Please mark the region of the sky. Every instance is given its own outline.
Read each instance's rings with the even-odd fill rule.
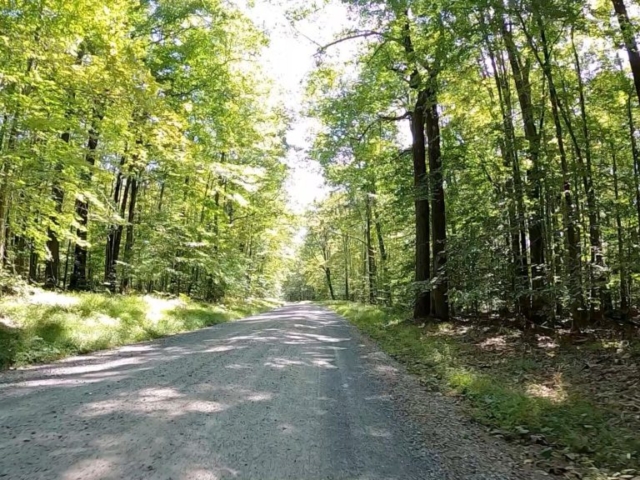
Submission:
[[[266,31],[270,39],[270,45],[265,49],[261,61],[266,72],[275,82],[278,87],[281,100],[295,117],[287,136],[287,141],[291,148],[285,161],[290,169],[290,175],[286,187],[291,208],[295,213],[301,213],[315,201],[324,197],[328,192],[319,165],[308,158],[306,153],[310,146],[314,129],[318,126],[312,119],[304,118],[301,111],[301,107],[304,101],[304,86],[306,77],[315,68],[316,62],[315,56],[320,45],[328,43],[337,37],[339,33],[351,26],[346,8],[337,0],[330,1],[309,19],[291,26],[286,16],[287,9],[292,7],[295,2],[291,1],[255,0],[254,5],[241,7],[257,26]],[[355,52],[346,43],[332,50],[332,54],[348,60]]]

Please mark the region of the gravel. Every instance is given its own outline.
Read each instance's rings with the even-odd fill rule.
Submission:
[[[71,358],[55,364],[2,373],[0,386],[0,479],[183,479],[402,480],[523,479],[536,477],[518,467],[513,447],[486,434],[483,429],[465,419],[453,400],[428,391],[340,316],[315,305],[297,303],[240,321],[88,356]]]

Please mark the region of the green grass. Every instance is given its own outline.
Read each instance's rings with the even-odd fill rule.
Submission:
[[[375,307],[341,302],[328,302],[328,306],[345,317],[378,343],[386,352],[407,366],[408,371],[420,376],[425,385],[463,398],[471,415],[480,422],[504,433],[506,437],[531,443],[533,437],[553,446],[544,450],[544,454],[564,457],[579,458],[583,465],[601,468],[626,469],[639,467],[640,435],[630,416],[622,418],[621,412],[599,403],[596,397],[597,389],[585,388],[590,379],[584,380],[582,352],[570,351],[539,352],[527,354],[529,347],[502,351],[485,351],[479,344],[493,335],[480,328],[474,333],[469,332],[472,327],[459,328],[451,324],[440,324],[421,326],[405,321],[409,314]],[[532,386],[551,385],[548,395],[541,395],[531,391]],[[570,368],[573,363],[579,364],[575,369]],[[573,379],[582,386],[572,385]]]
[[[267,310],[277,305],[274,301],[251,299],[238,300],[216,305],[196,303],[186,298],[167,299],[149,296],[123,296],[88,293],[70,294],[36,291],[33,295],[10,297],[0,300],[0,368],[52,361],[70,355],[81,354],[197,329],[240,318]]]

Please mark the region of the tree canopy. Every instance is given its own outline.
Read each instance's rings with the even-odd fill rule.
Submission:
[[[453,313],[476,313],[489,310],[517,313],[529,324],[560,325],[565,318],[577,330],[606,316],[624,320],[633,315],[638,298],[638,243],[640,224],[640,166],[636,124],[640,95],[640,61],[636,41],[636,7],[621,0],[581,2],[568,0],[399,1],[344,1],[360,20],[360,25],[319,50],[319,65],[308,82],[308,113],[323,123],[310,154],[320,162],[333,192],[310,214],[309,233],[301,254],[312,267],[301,282],[318,295],[414,307],[414,318],[446,319]],[[358,57],[351,65],[323,59],[323,54],[345,42],[358,42]]]
[[[281,250],[289,233],[283,184],[286,177],[284,135],[289,121],[281,107],[268,101],[272,86],[262,75],[258,57],[269,39],[239,10],[219,0],[140,1],[136,0],[11,1],[0,6],[0,63],[0,255],[4,275],[18,275],[51,288],[96,289],[182,292],[213,300],[230,292],[238,295],[274,293],[279,281]]]
[[[286,202],[286,132],[292,119],[273,94],[274,87],[259,62],[269,38],[237,6],[221,1],[43,0],[11,2],[1,6],[0,155],[0,254],[3,283],[17,276],[52,289],[181,292],[214,301],[230,294],[276,294],[290,269],[285,290],[290,297],[341,298],[412,307],[415,319],[447,319],[453,314],[490,310],[515,313],[527,323],[551,326],[569,318],[575,330],[606,316],[629,320],[637,303],[640,224],[640,161],[636,121],[640,98],[640,59],[636,37],[637,6],[623,1],[503,0],[343,0],[358,24],[317,50],[317,67],[307,79],[305,113],[321,122],[308,155],[319,163],[332,192],[303,219],[308,233],[295,261],[289,258],[295,222]],[[326,54],[346,42],[356,43],[356,57],[344,63]],[[308,7],[292,14],[293,22],[309,14]]]

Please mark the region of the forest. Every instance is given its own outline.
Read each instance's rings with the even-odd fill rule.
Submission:
[[[289,280],[289,296],[356,300],[373,304],[411,306],[415,318],[445,320],[456,315],[489,312],[518,315],[526,325],[572,328],[575,332],[607,319],[633,323],[639,298],[640,160],[637,123],[640,94],[640,56],[637,48],[635,18],[638,8],[633,2],[552,0],[538,1],[442,1],[426,2],[351,1],[363,25],[319,50],[319,66],[308,81],[308,113],[323,123],[309,154],[320,163],[333,191],[308,214],[308,234],[300,257],[301,273]],[[360,42],[356,66],[321,60],[323,55],[345,42]]]
[[[304,97],[296,112],[284,104],[279,84],[265,71],[263,55],[272,40],[264,27],[250,18],[245,3],[222,0],[13,0],[0,2],[0,368],[14,368],[194,330],[261,312],[286,302],[313,301],[339,312],[418,378],[424,387],[457,398],[492,435],[526,446],[525,462],[567,478],[640,478],[640,396],[640,52],[638,48],[640,5],[636,0],[392,0],[272,1],[288,11],[284,22],[294,29],[328,4],[339,4],[353,21],[329,42],[314,42],[314,67],[303,80]],[[292,145],[287,136],[299,121],[314,125],[300,163],[319,166],[326,186],[318,199],[301,213],[291,207]],[[301,345],[314,333],[296,332]],[[349,59],[335,53],[343,48],[355,52]]]
[[[0,96],[0,249],[2,281],[8,288],[16,277],[48,289],[86,291],[183,293],[214,302],[226,294],[253,293],[264,296],[274,291],[282,238],[288,235],[283,187],[286,171],[282,161],[287,115],[278,105],[268,103],[272,85],[262,79],[256,59],[267,41],[266,35],[245,18],[241,11],[217,1],[53,0],[4,2],[0,10],[1,49]]]
[[[640,350],[638,306],[640,302],[640,55],[637,42],[640,7],[632,0],[468,0],[401,1],[355,0],[348,3],[359,24],[318,49],[317,66],[307,81],[306,113],[321,124],[308,153],[320,165],[331,192],[305,214],[307,233],[284,289],[289,300],[323,300],[366,333],[428,387],[461,400],[470,415],[497,436],[524,446],[526,461],[562,478],[639,478],[640,425],[638,388]],[[358,52],[353,62],[337,62],[330,53],[349,44]]]

